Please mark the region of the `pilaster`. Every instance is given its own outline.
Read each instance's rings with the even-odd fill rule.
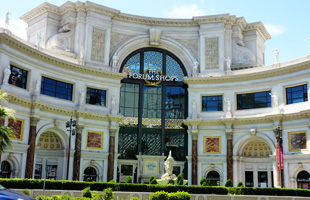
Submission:
[[[81,137],[84,127],[83,125],[77,125],[76,128],[76,134],[75,151],[74,156],[73,173],[73,180],[78,181],[80,176],[80,169],[81,151]]]

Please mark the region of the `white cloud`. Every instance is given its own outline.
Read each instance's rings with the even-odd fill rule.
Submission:
[[[284,26],[280,25],[276,26],[277,25],[267,24],[265,26],[267,30],[270,34],[272,36],[280,35],[284,33],[285,31],[285,30]]]
[[[18,20],[10,19],[8,28],[12,33],[12,34],[16,35],[21,38],[25,40],[27,40],[27,36],[26,29],[28,25],[24,21],[20,20]],[[0,20],[0,27],[4,27],[5,23],[4,20],[6,19],[2,18]]]
[[[191,4],[191,5],[173,6],[168,12],[167,10],[163,11],[163,16],[169,18],[191,18],[194,16],[200,16],[205,15],[204,11],[199,9],[197,5],[198,4]]]

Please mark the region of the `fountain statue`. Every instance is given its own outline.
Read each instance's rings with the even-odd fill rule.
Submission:
[[[166,173],[164,173],[161,177],[161,179],[157,180],[158,184],[163,185],[165,185],[171,183],[172,180],[175,185],[176,183],[177,178],[175,174],[173,174],[173,166],[174,160],[172,156],[171,155],[171,151],[170,149],[168,157],[164,163]],[[184,186],[188,181],[186,180],[184,180],[183,182]]]

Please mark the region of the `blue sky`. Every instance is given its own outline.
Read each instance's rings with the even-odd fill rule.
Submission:
[[[244,17],[248,23],[262,21],[273,38],[265,43],[266,47],[265,55],[266,61],[266,65],[270,65],[274,63],[274,51],[276,47],[280,55],[280,62],[284,62],[306,56],[310,54],[310,10],[310,0],[300,0],[296,1],[288,0],[215,0],[158,0],[154,1],[140,0],[92,0],[92,2],[119,10],[123,13],[152,17],[165,18],[191,18],[192,16],[211,15],[228,13],[240,17]],[[25,24],[19,21],[19,17],[44,2],[44,0],[8,0],[1,2],[0,13],[0,26],[3,26],[5,15],[7,11],[11,12],[9,29],[15,34],[25,38]],[[66,0],[48,0],[46,1],[58,6],[66,2]]]

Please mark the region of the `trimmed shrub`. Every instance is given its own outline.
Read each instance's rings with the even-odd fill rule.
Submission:
[[[132,179],[131,176],[127,176],[125,180],[125,183],[132,183]]]
[[[59,195],[52,195],[54,196],[50,197],[50,200],[61,200],[61,196]]]
[[[187,192],[179,192],[181,191],[174,193],[169,193],[169,200],[190,200],[191,197],[189,193]]]
[[[231,179],[228,179],[225,184],[225,187],[233,187],[233,184]]]
[[[106,188],[108,189],[104,189],[103,192],[103,199],[106,200],[112,200],[114,197],[114,193],[112,189],[113,188]]]
[[[168,184],[170,185],[174,185],[175,184],[174,180],[170,179],[172,180],[169,180]]]
[[[36,200],[49,200],[49,197],[48,197],[44,195],[40,195],[36,197]]]
[[[61,195],[61,200],[71,200],[71,197],[68,195]]]
[[[237,184],[237,187],[244,187],[243,183],[241,182],[243,181],[239,181]]]
[[[155,176],[153,174],[149,179],[149,184],[158,184]]]
[[[200,181],[200,185],[203,186],[207,186],[207,180],[204,176]]]
[[[183,178],[182,174],[179,174],[177,178],[177,185],[183,185]]]
[[[82,197],[85,197],[92,198],[92,194],[90,188],[91,187],[85,187],[87,188],[83,189],[82,193]]]
[[[137,197],[131,197],[131,199],[129,200],[141,200]]]
[[[30,191],[28,190],[24,190],[23,193],[24,194],[28,196],[30,195]]]
[[[117,182],[113,179],[108,182],[110,183],[115,183]]]
[[[158,192],[157,192],[150,194],[150,200],[169,200],[168,192],[162,191]]]

